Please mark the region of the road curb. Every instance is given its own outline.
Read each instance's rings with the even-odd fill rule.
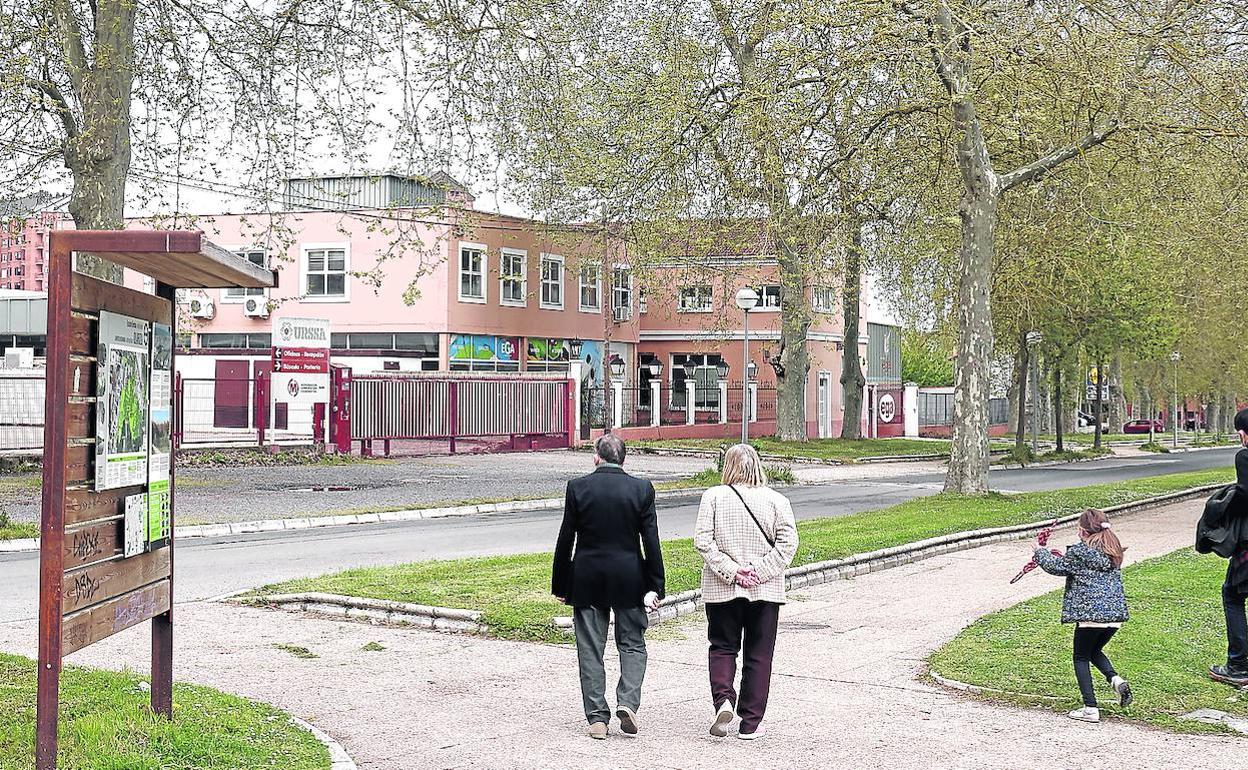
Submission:
[[[910,543],[790,568],[785,573],[786,590],[791,590],[854,577],[906,565],[944,554],[968,550],[998,542],[1019,540],[1054,524],[1053,519],[953,533]],[[329,594],[307,593],[233,599],[239,603],[379,622],[418,626],[437,631],[489,633],[480,611],[428,606]],[[1130,515],[1173,503],[1201,497],[1225,485],[1211,484],[1103,508],[1107,513]],[[657,612],[649,613],[651,624],[696,613],[703,605],[700,588],[665,597]],[[572,617],[557,616],[551,622],[556,629],[571,630]],[[1082,514],[1071,514],[1055,519],[1058,526],[1076,522]]]
[[[489,631],[480,611],[438,607],[332,594],[310,592],[267,596],[231,598],[224,600],[240,604],[377,622],[392,625],[405,625],[446,632],[483,634]]]
[[[291,716],[290,718],[293,723],[310,733],[328,749],[331,763],[330,770],[358,770],[358,766],[341,744],[323,731],[310,723],[297,717]]]
[[[931,453],[918,455],[885,455],[860,458],[851,460],[824,459],[809,457],[796,457],[770,454],[760,454],[760,459],[767,463],[782,463],[796,465],[831,466],[833,467],[872,464],[936,461],[949,459],[949,453]],[[652,456],[693,457],[713,460],[718,458],[719,452],[715,450],[686,448],[658,448],[636,447],[629,450],[636,454],[644,454]]]

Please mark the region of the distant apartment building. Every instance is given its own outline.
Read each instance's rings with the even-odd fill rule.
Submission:
[[[44,291],[46,276],[45,261],[47,253],[47,235],[67,222],[67,214],[57,210],[57,200],[50,195],[35,194],[18,199],[0,202],[0,290]]]

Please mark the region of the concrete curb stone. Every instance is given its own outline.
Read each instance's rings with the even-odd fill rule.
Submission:
[[[840,558],[795,567],[785,571],[786,589],[791,590],[894,568],[937,556],[999,542],[1017,540],[1053,525],[1054,520],[1041,521],[954,533]],[[479,611],[437,607],[319,593],[305,593],[229,600],[255,605],[280,607],[338,617],[367,619],[456,632],[485,633],[489,630]],[[1107,507],[1105,512],[1127,515],[1202,496],[1224,485],[1212,484]],[[652,624],[695,613],[702,605],[700,588],[665,597],[657,612],[648,613]],[[558,615],[551,623],[556,628],[569,631],[573,626],[572,617]],[[1078,521],[1079,513],[1056,518],[1056,524],[1063,525]]]
[[[291,721],[301,728],[309,732],[326,747],[330,755],[331,766],[330,770],[358,770],[358,766],[340,743],[318,728],[310,723],[297,717],[291,716]]]

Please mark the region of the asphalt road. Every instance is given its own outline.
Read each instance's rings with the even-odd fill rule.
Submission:
[[[560,511],[530,512],[260,534],[217,539],[187,539],[176,544],[176,597],[179,602],[198,600],[292,578],[325,573],[358,566],[391,564],[426,559],[541,551],[551,548],[559,525]],[[1146,457],[1119,458],[1034,469],[992,471],[992,488],[1004,491],[1037,491],[1097,484],[1171,473],[1233,465],[1232,449]],[[833,516],[886,507],[905,500],[938,492],[944,477],[939,474],[909,475],[900,464],[896,476],[876,479],[788,489],[798,519]],[[35,617],[38,556],[33,553],[0,555],[0,623]],[[691,536],[698,503],[696,497],[662,500],[660,507],[660,529],[665,538]]]

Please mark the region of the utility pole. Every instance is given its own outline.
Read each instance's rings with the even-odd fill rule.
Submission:
[[[1173,351],[1170,357],[1173,364],[1174,388],[1173,386],[1174,408],[1173,412],[1175,420],[1173,427],[1173,447],[1178,448],[1178,438],[1180,414],[1178,383],[1178,365],[1182,355],[1177,351]]]

